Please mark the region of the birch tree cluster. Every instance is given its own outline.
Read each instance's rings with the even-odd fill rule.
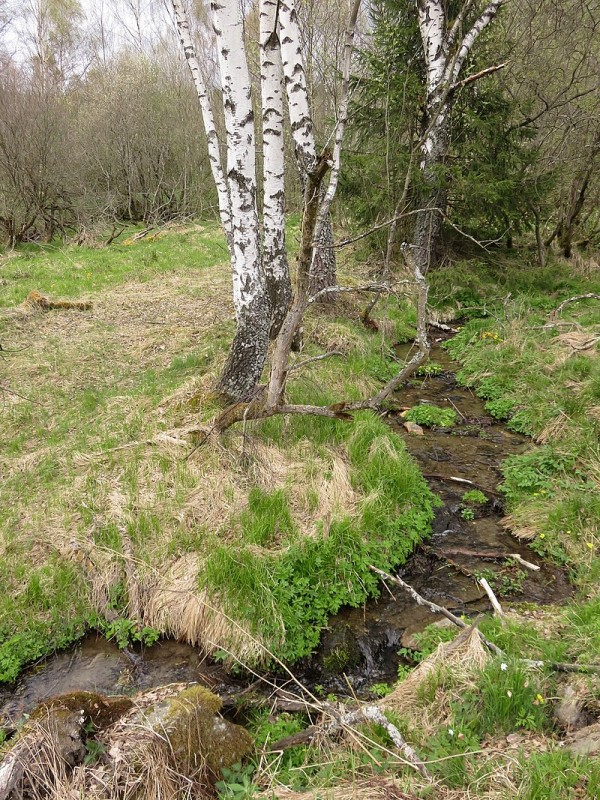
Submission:
[[[533,247],[542,265],[554,250],[569,258],[575,250],[600,244],[599,0],[196,0],[23,0],[0,0],[0,237],[6,245],[71,237],[121,221],[156,225],[174,219],[217,216],[226,234],[237,330],[219,388],[228,397],[254,404],[252,413],[263,415],[284,408],[289,352],[301,344],[303,315],[314,302],[335,301],[338,291],[334,223],[364,234],[379,255],[381,281],[388,287],[399,264],[409,261],[417,284],[453,250],[468,242],[487,247]],[[286,238],[286,213],[300,212],[303,226],[292,283]]]

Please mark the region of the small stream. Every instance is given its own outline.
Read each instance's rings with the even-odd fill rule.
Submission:
[[[400,412],[389,415],[388,422],[402,438],[442,503],[433,522],[433,536],[413,553],[399,574],[423,596],[460,614],[472,616],[490,610],[490,602],[474,576],[485,571],[500,573],[497,581],[510,591],[506,602],[556,603],[572,593],[564,572],[538,559],[526,545],[513,538],[502,524],[502,500],[497,488],[502,476],[498,466],[508,455],[523,452],[531,443],[488,416],[482,403],[472,392],[456,385],[455,372],[457,368],[437,341],[430,357],[444,368],[438,376],[415,380],[397,396],[398,403],[408,407],[427,402],[455,409],[461,417],[458,425],[450,429],[425,430],[423,437],[406,432]],[[103,638],[91,634],[69,651],[53,655],[25,671],[14,687],[0,692],[0,726],[11,726],[40,702],[59,693],[87,690],[108,694],[126,694],[177,681],[200,681],[218,693],[236,692],[253,680],[236,680],[189,645],[166,640],[129,657]],[[367,695],[373,683],[392,681],[403,658],[397,652],[402,647],[415,647],[412,635],[438,619],[427,609],[416,605],[401,589],[384,590],[379,598],[358,609],[344,609],[331,619],[317,654],[296,666],[294,672],[305,685],[322,687],[324,691],[347,694],[350,688],[359,695]],[[461,514],[464,491],[479,487],[489,500],[475,509],[475,520],[465,519]],[[541,567],[538,573],[484,555],[517,554]],[[460,484],[449,478],[462,478],[477,485]],[[397,351],[402,359],[408,352],[408,346]]]

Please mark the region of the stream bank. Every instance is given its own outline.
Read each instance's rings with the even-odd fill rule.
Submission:
[[[513,433],[486,413],[483,404],[471,391],[456,385],[456,367],[442,347],[443,337],[433,344],[430,363],[439,365],[437,374],[416,379],[396,397],[404,408],[426,403],[456,410],[459,422],[454,427],[425,429],[422,436],[406,431],[400,409],[388,414],[388,422],[402,439],[441,501],[435,516],[431,539],[417,549],[400,570],[401,577],[427,599],[458,613],[472,616],[490,609],[488,598],[475,578],[484,574],[510,602],[557,603],[571,595],[565,572],[532,556],[530,548],[512,537],[503,524],[502,498],[497,489],[501,479],[500,464],[509,455],[521,453],[531,445],[527,438]],[[59,653],[26,670],[13,688],[0,694],[0,724],[10,728],[41,701],[66,692],[85,690],[109,694],[127,694],[174,682],[201,682],[217,693],[236,693],[254,679],[234,678],[219,665],[207,661],[197,649],[182,643],[166,640],[127,656],[113,643],[91,634],[70,651]],[[407,651],[417,646],[412,636],[437,619],[398,590],[392,592],[383,588],[380,598],[368,601],[363,607],[343,609],[330,620],[316,655],[297,664],[294,671],[301,683],[320,691],[347,694],[349,689],[364,697],[374,683],[393,681]],[[476,488],[485,495],[486,501],[470,507],[462,498],[466,491]],[[513,553],[540,565],[540,571],[529,571],[508,560]],[[408,354],[409,346],[399,350],[399,358]]]

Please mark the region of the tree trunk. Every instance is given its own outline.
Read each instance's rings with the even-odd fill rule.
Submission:
[[[210,165],[218,196],[219,213],[231,253],[233,253],[233,242],[231,212],[228,189],[223,170],[216,126],[210,100],[190,32],[189,23],[183,2],[179,0],[172,0],[173,7],[178,30],[185,57],[191,73],[201,109],[207,142]]]
[[[302,54],[300,33],[295,5],[295,0],[281,0],[279,8],[279,27],[283,68],[296,161],[304,190],[306,186],[307,177],[315,168],[317,161],[317,152],[313,126],[309,106],[305,72]],[[337,282],[335,251],[328,246],[333,243],[332,225],[331,218],[328,211],[319,236],[311,270],[311,295],[321,289],[335,286]],[[320,190],[323,199],[325,190]]]
[[[443,173],[449,146],[449,108],[439,109],[437,117],[432,124],[431,129],[425,140],[421,166],[424,189],[420,194],[419,205],[420,210],[416,217],[413,241],[413,258],[420,273],[426,275],[430,267],[436,266],[439,261],[441,252],[442,229],[447,196],[446,177]]]
[[[278,0],[261,0],[260,20],[261,76],[263,138],[264,203],[263,220],[263,260],[272,313],[270,336],[276,338],[290,305],[292,294],[285,239],[284,125],[283,72],[277,27]]]
[[[337,283],[336,262],[335,251],[333,247],[334,241],[331,216],[327,211],[321,229],[312,261],[309,293],[312,297],[320,291],[327,288],[335,287]],[[319,298],[316,302],[330,302],[335,301],[337,295],[333,292],[327,292]]]
[[[249,397],[260,378],[267,354],[271,313],[264,271],[261,258],[257,201],[254,137],[254,119],[251,94],[251,85],[245,53],[244,36],[244,23],[241,6],[238,0],[214,0],[211,4],[219,58],[227,138],[227,176],[231,208],[233,239],[233,293],[237,322],[237,330],[218,388],[225,395],[237,399]]]

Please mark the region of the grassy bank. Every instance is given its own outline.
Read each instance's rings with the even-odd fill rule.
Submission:
[[[598,590],[600,559],[600,302],[586,299],[566,305],[560,314],[553,313],[567,297],[600,291],[600,276],[597,265],[557,262],[545,270],[500,260],[470,261],[432,275],[432,298],[443,318],[464,317],[460,332],[446,346],[461,366],[458,379],[485,400],[488,413],[532,438],[530,450],[503,462],[506,523],[516,536],[528,540],[534,552],[567,568],[574,583],[574,595],[564,606],[504,605],[508,615],[502,620],[489,618],[480,623],[484,633],[507,653],[501,658],[490,656],[475,636],[459,640],[454,629],[431,628],[418,637],[420,652],[413,653],[414,668],[401,668],[400,682],[395,687],[376,686],[376,694],[390,693],[381,701],[389,716],[426,763],[434,783],[426,783],[395,756],[390,740],[380,731],[365,730],[356,738],[324,750],[297,749],[268,765],[261,763],[253,778],[265,797],[336,798],[406,797],[496,800],[592,800],[600,795],[600,770],[597,758],[576,750],[570,730],[595,721],[600,713],[600,676],[562,673],[546,668],[526,668],[521,658],[582,664],[600,662],[600,596]],[[307,720],[290,718],[278,721],[293,730]],[[259,735],[270,735],[269,725],[260,718],[256,724]],[[279,781],[296,790],[297,796],[278,788]]]
[[[313,650],[327,616],[344,604],[359,604],[378,587],[366,564],[397,566],[428,531],[433,497],[399,439],[378,419],[363,413],[350,423],[308,418],[274,419],[233,431],[185,458],[219,410],[210,390],[225,358],[233,330],[229,271],[222,237],[213,223],[179,228],[105,248],[28,248],[4,255],[0,260],[3,425],[0,434],[2,497],[0,512],[0,681],[12,680],[25,664],[77,638],[90,624],[104,629],[121,643],[167,633],[247,661],[268,661],[268,651],[292,660]],[[345,297],[339,303],[315,308],[306,324],[306,347],[299,359],[334,348],[343,355],[295,371],[289,394],[294,401],[330,402],[362,396],[396,368],[385,347],[410,331],[411,311],[394,309],[385,336],[366,330],[359,321],[359,307]],[[93,309],[43,312],[23,302],[32,289],[48,295],[90,299]]]

